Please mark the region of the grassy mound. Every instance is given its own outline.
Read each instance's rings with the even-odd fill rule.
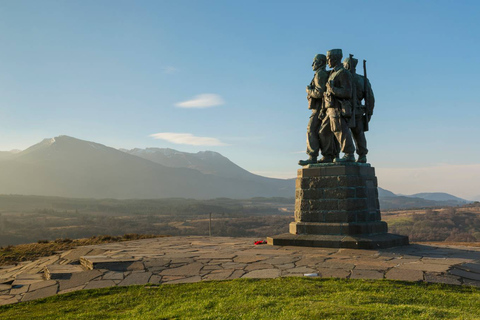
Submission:
[[[0,307],[0,319],[7,319],[276,319],[438,319],[480,319],[480,290],[476,288],[433,284],[399,282],[382,280],[378,281],[300,278],[276,278],[278,279],[258,280],[241,279],[221,282],[207,282],[173,285],[119,287],[104,289],[80,291],[41,300]]]

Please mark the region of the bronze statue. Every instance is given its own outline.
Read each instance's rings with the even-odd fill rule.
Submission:
[[[271,245],[316,247],[378,249],[409,244],[408,237],[388,233],[387,223],[381,220],[381,216],[378,198],[378,184],[374,168],[366,162],[367,146],[364,132],[368,130],[368,124],[374,108],[374,96],[366,74],[366,63],[364,59],[364,77],[355,74],[358,61],[351,55],[342,63],[342,49],[334,49],[327,52],[326,60],[331,69],[326,82],[316,82],[318,71],[307,91],[310,105],[313,110],[309,123],[307,137],[309,160],[299,162],[304,168],[297,170],[294,222],[289,224],[289,233],[268,237],[267,242]],[[314,60],[314,70],[321,70],[323,76],[326,72],[323,61],[325,56],[317,55]],[[324,157],[320,160],[321,164],[314,164],[319,148]],[[345,156],[340,159],[335,143],[340,146]],[[321,68],[316,69],[316,61],[321,58]],[[355,163],[355,147],[354,140],[359,158]],[[318,100],[323,91],[323,101]],[[316,135],[318,126],[318,141]]]
[[[319,134],[321,145],[327,149],[321,151],[334,156],[338,153],[335,150],[335,144],[331,142],[333,135],[340,145],[340,149],[344,154],[344,158],[336,158],[335,161],[340,163],[347,162],[355,162],[354,154],[355,148],[349,126],[352,122],[353,112],[356,111],[352,107],[352,76],[348,70],[344,69],[341,60],[343,56],[341,49],[333,49],[327,52],[327,64],[332,68],[326,86],[326,91],[324,94],[324,105],[326,110],[326,114],[322,121]]]
[[[324,105],[323,102],[323,96],[326,89],[326,83],[329,75],[326,69],[326,56],[322,54],[318,54],[313,58],[312,68],[315,73],[314,77],[311,82],[306,88],[308,103],[308,108],[312,110],[307,128],[307,149],[306,153],[310,156],[307,160],[300,160],[299,165],[317,164],[317,157],[321,149],[323,157],[320,162],[326,157],[320,145],[319,133],[321,122],[320,116],[322,113]]]
[[[369,81],[366,75],[366,62],[364,59],[364,70],[365,76],[362,76],[356,73],[356,67],[358,63],[358,59],[353,58],[351,54],[350,57],[346,58],[343,63],[345,69],[349,70],[353,77],[355,92],[354,98],[355,112],[355,126],[351,128],[352,133],[355,143],[358,156],[357,162],[362,163],[366,163],[368,150],[365,135],[365,131],[368,131],[368,125],[373,112],[375,101],[373,92]],[[366,103],[362,106],[362,100]]]

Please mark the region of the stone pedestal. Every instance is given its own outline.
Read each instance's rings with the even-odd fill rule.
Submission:
[[[295,220],[289,227],[290,233],[266,238],[269,245],[277,245],[310,246],[317,247],[350,248],[375,249],[404,245],[408,245],[408,237],[388,233],[387,223],[382,221],[380,211],[378,198],[377,181],[373,167],[368,164],[350,163],[352,164],[326,164],[310,165],[298,170],[296,185]]]

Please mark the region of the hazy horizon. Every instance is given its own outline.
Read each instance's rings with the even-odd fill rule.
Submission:
[[[476,201],[480,201],[480,196],[474,193],[468,193],[468,188],[462,188],[466,182],[473,184],[478,183],[470,173],[471,171],[480,170],[480,165],[464,166],[454,166],[443,164],[434,167],[420,168],[376,168],[379,186],[400,195],[410,195],[425,192],[442,192],[451,194],[467,200]],[[281,176],[281,174],[273,176],[259,172],[250,171],[251,173],[270,178],[289,179],[296,178],[295,173],[288,176]],[[56,138],[63,137],[61,136],[77,139],[76,137],[71,137],[64,135],[51,138],[46,138],[38,142],[50,141],[54,142]],[[168,148],[176,151],[189,153],[191,152],[181,150],[181,148]],[[122,151],[129,149],[123,148],[115,148]],[[387,178],[393,176],[393,183]],[[229,160],[236,164],[235,158]],[[156,149],[165,149],[167,148],[150,147]],[[425,184],[424,181],[430,182],[432,184]],[[11,153],[18,153],[18,149]],[[144,150],[149,148],[138,148]],[[132,151],[137,148],[131,148]],[[206,149],[202,151],[210,151]],[[89,141],[96,143],[96,141]]]

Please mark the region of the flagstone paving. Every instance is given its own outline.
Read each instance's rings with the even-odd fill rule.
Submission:
[[[151,284],[167,284],[247,278],[270,278],[296,276],[308,276],[362,279],[386,279],[406,281],[416,281],[474,286],[480,287],[480,248],[463,246],[418,244],[387,249],[369,250],[294,247],[286,246],[252,245],[257,239],[250,238],[208,237],[192,236],[190,237],[172,237],[149,239],[81,247],[37,260],[0,268],[0,305],[32,300],[74,291],[119,286]]]

